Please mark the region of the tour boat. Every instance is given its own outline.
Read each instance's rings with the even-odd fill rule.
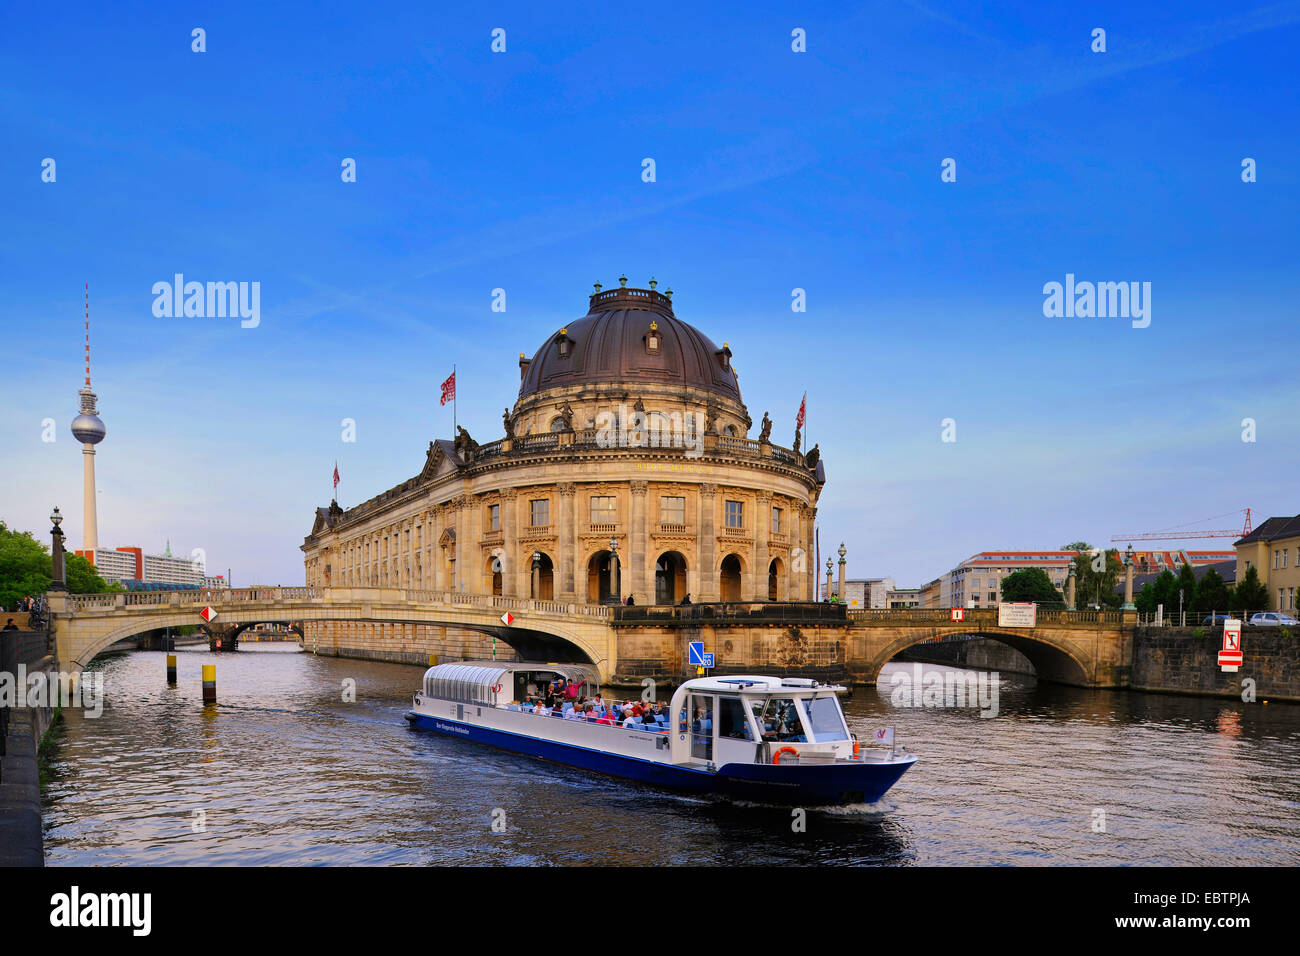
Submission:
[[[690,679],[676,688],[666,713],[647,722],[602,723],[584,718],[545,715],[523,709],[530,695],[543,695],[556,680],[582,685],[581,695],[591,700],[599,695],[597,672],[585,665],[466,661],[429,667],[407,717],[412,726],[579,768],[687,792],[761,803],[807,806],[875,803],[917,759],[903,749],[861,743],[848,731],[838,697],[843,688],[801,678],[738,675]]]

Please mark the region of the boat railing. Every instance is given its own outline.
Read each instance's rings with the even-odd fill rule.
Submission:
[[[644,723],[627,723],[627,719],[621,719],[614,723],[601,718],[579,718],[567,716],[562,709],[563,705],[552,709],[552,713],[542,714],[537,714],[535,710],[526,710],[523,705],[518,703],[504,704],[499,703],[496,708],[519,712],[544,719],[561,719],[586,723],[599,724],[613,728],[634,729],[657,733],[669,733],[670,727],[668,723],[657,724],[653,727]],[[556,718],[554,710],[561,710],[562,717]]]

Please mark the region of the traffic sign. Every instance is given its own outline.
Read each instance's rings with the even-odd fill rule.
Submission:
[[[706,668],[712,668],[715,666],[714,661],[714,654],[711,652],[707,652],[703,654],[703,666]]]
[[[513,616],[507,611],[501,615],[501,619],[502,623],[509,627],[512,624],[514,620]]]
[[[1243,662],[1243,655],[1241,647],[1241,630],[1242,622],[1238,619],[1225,619],[1224,624],[1222,646],[1218,656],[1218,663],[1224,671],[1237,671]]]
[[[210,623],[218,614],[212,607],[206,606],[200,613],[200,615],[205,621]]]
[[[689,664],[697,666],[704,666],[704,643],[701,641],[688,642],[688,658]]]
[[[965,618],[965,608],[950,608],[950,620],[954,622],[963,622]]]

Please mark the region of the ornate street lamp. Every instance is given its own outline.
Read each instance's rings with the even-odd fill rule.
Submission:
[[[56,505],[50,517],[53,526],[51,531],[52,539],[52,580],[49,590],[54,591],[67,591],[65,564],[65,554],[63,544],[63,534],[60,527],[63,517]]]

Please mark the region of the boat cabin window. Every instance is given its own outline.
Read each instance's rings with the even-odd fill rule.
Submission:
[[[752,741],[753,736],[742,701],[737,697],[721,696],[719,700],[718,720],[720,737]]]
[[[804,701],[811,729],[816,741],[848,740],[849,736],[838,701],[832,696],[820,696]]]
[[[768,698],[759,719],[760,727],[764,740],[803,742],[808,740],[807,735],[802,725],[798,710],[793,698]]]

